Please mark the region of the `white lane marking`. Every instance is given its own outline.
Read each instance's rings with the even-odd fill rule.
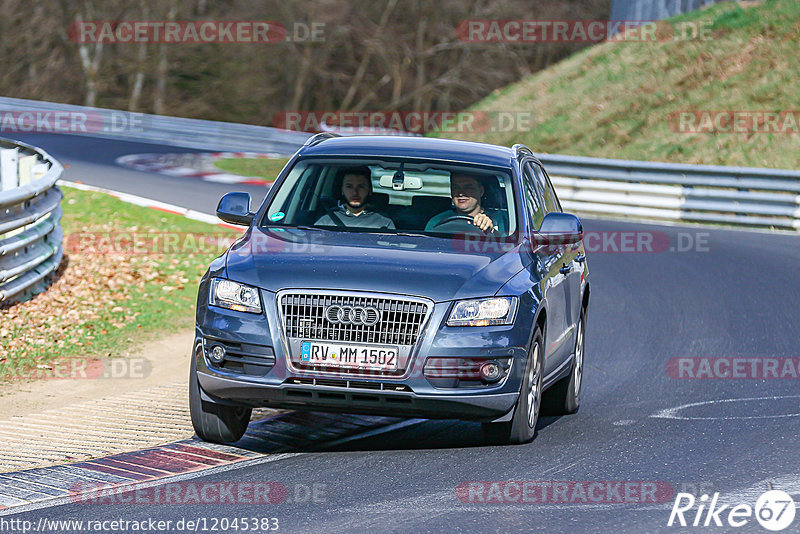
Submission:
[[[723,399],[690,403],[662,410],[649,417],[658,418],[682,420],[728,420],[751,419],[788,418],[789,417],[800,417],[800,412],[795,413],[771,415],[741,416],[728,416],[698,417],[677,415],[679,412],[685,409],[700,406],[727,403],[743,402],[767,400],[774,400],[800,398],[800,395],[789,395],[785,396],[775,396]]]
[[[217,174],[206,175],[202,177],[205,181],[228,184],[234,184],[241,183],[248,180],[259,179],[256,177],[248,177],[223,173],[215,173]],[[264,185],[269,182],[264,181]]]
[[[205,213],[171,204],[108,189],[75,182],[71,182],[64,180],[59,180],[58,185],[86,191],[103,193],[108,194],[124,202],[145,207],[158,209],[210,224],[232,228],[243,229],[223,222],[214,215]]]

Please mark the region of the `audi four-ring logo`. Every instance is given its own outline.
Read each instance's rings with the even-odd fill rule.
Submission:
[[[330,305],[324,311],[325,318],[330,322],[336,324],[348,324],[368,326],[374,326],[380,320],[381,312],[377,307],[365,306]]]

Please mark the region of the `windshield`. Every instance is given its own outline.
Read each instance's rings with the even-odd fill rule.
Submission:
[[[414,233],[442,237],[448,237],[466,234],[502,237],[512,235],[516,229],[514,194],[509,173],[504,170],[459,164],[446,164],[438,161],[357,159],[353,158],[299,159],[271,200],[261,226],[312,227],[344,232]]]

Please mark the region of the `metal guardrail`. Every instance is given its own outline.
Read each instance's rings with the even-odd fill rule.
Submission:
[[[216,151],[244,151],[274,153],[287,156],[293,154],[311,134],[301,132],[253,125],[165,116],[6,97],[0,97],[0,112],[12,112],[18,115],[23,112],[43,114],[47,112],[67,114],[61,117],[62,130],[55,123],[55,117],[51,116],[42,121],[45,126],[35,130],[42,133],[63,133],[143,143],[165,144],[182,147]],[[36,117],[28,118],[28,123],[36,124]]]
[[[541,155],[540,159],[550,175],[564,209],[584,214],[667,221],[800,230],[800,172],[791,170],[676,164],[592,158],[558,155]]]
[[[610,20],[621,21],[625,20],[636,21],[646,21],[663,19],[702,8],[724,0],[612,0]]]
[[[0,252],[0,306],[23,299],[43,289],[49,276],[57,269],[63,256],[62,241],[63,234],[60,226],[62,194],[56,183],[63,173],[62,165],[42,150],[23,143],[7,140],[0,140]]]
[[[800,172],[787,170],[659,163],[540,154],[540,158],[551,176],[564,208],[579,214],[676,222],[707,223],[723,225],[800,230]],[[84,135],[130,141],[160,143],[203,150],[265,152],[291,156],[312,134],[260,126],[151,115],[29,100],[0,97],[0,112],[47,111],[85,114],[88,131]]]

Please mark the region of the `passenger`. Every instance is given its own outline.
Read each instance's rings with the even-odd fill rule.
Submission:
[[[392,220],[378,213],[370,211],[365,208],[372,193],[371,171],[367,166],[347,168],[342,172],[342,177],[341,195],[344,202],[331,213],[346,227],[371,228],[382,228],[395,229],[395,225]],[[339,226],[329,214],[325,214],[314,224],[326,226]]]
[[[472,217],[472,224],[484,232],[497,232],[503,234],[507,233],[507,223],[505,215],[499,210],[489,209],[484,209],[481,204],[481,200],[486,190],[477,177],[468,174],[458,173],[453,173],[450,181],[451,193],[453,208],[432,217],[426,225],[425,231],[433,231],[437,225],[450,218],[458,216]]]

